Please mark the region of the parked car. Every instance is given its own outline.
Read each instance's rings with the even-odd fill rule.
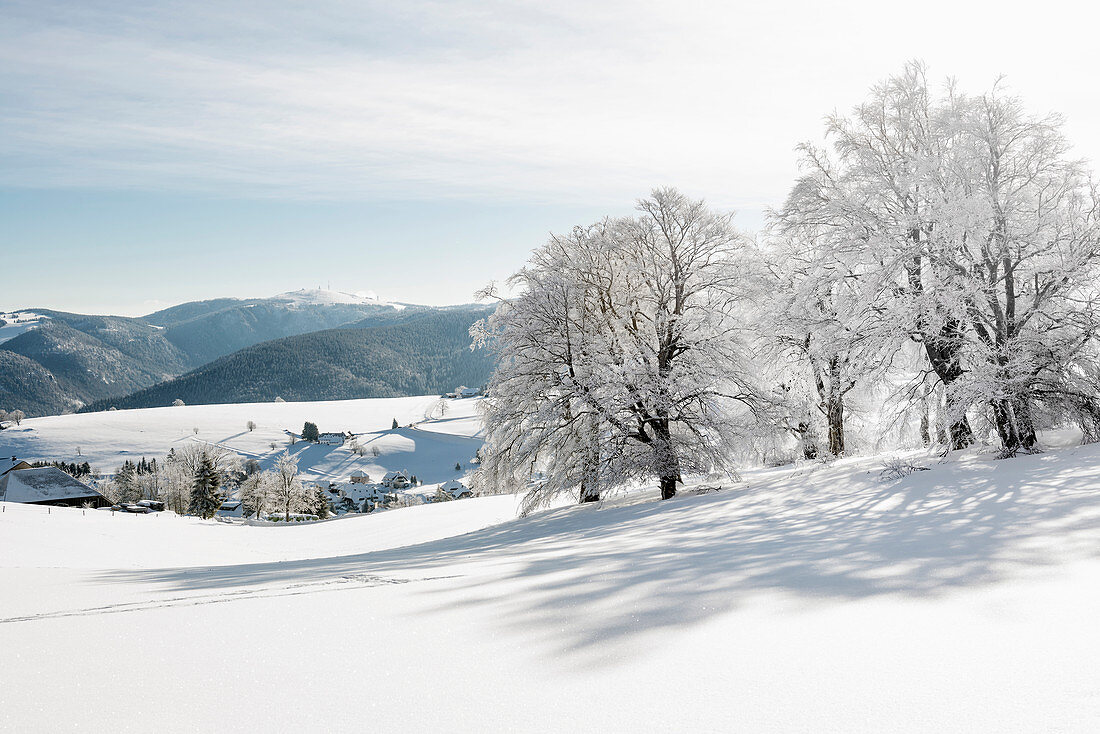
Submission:
[[[154,500],[150,500],[141,500],[135,504],[148,508],[150,511],[155,512],[163,511],[165,508],[165,503],[162,501]]]
[[[134,503],[120,503],[109,508],[115,511],[126,512],[138,514],[143,514],[151,512],[150,508]]]

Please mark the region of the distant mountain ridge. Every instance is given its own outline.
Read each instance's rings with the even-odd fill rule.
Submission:
[[[259,343],[339,327],[366,328],[400,323],[441,309],[380,301],[371,294],[351,294],[317,289],[296,291],[268,298],[239,299],[225,298],[185,303],[139,317],[85,315],[38,308],[17,313],[37,315],[35,323],[7,327],[0,345],[0,408],[23,410],[29,417],[75,410],[95,402],[124,397],[195,369],[220,358]]]
[[[259,402],[281,399],[299,401],[405,396],[448,392],[460,385],[481,386],[487,382],[494,366],[492,355],[483,350],[470,350],[469,327],[493,309],[478,305],[464,309],[415,311],[407,320],[392,324],[330,329],[260,343],[221,358],[177,378],[146,388],[126,397],[99,401],[87,407],[86,411],[167,406],[180,399],[187,404]]]

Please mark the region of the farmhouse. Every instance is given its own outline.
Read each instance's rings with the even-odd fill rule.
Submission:
[[[95,490],[55,467],[29,468],[13,467],[0,476],[0,501],[46,505],[79,507],[88,504],[94,507],[110,506],[110,502]]]
[[[476,388],[472,388],[464,386],[460,386],[455,390],[454,394],[456,398],[466,398],[478,396],[480,394],[480,390]]]
[[[467,486],[457,480],[452,479],[440,485],[439,489],[448,494],[455,499],[460,499],[472,497],[474,493]]]
[[[350,477],[350,482],[358,484],[365,484],[370,483],[370,476],[364,471],[360,469],[356,469],[351,472]]]
[[[397,495],[377,484],[359,483],[347,483],[343,484],[329,483],[327,488],[323,485],[316,485],[321,489],[326,490],[328,498],[334,512],[371,512],[379,506],[395,499]]]
[[[410,486],[410,475],[405,471],[390,471],[385,474],[382,480],[382,485],[388,487],[400,489]]]
[[[321,432],[318,437],[318,443],[323,444],[339,446],[343,445],[348,436],[345,432]]]

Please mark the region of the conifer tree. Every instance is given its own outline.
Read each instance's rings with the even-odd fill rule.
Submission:
[[[190,501],[190,512],[204,519],[211,519],[219,509],[221,503],[218,491],[220,484],[220,479],[212,461],[209,456],[204,454],[194,477]]]

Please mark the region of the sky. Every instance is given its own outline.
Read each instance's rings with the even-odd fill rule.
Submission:
[[[1096,13],[1083,3],[851,2],[510,2],[315,0],[310,2],[205,0],[166,2],[0,0],[0,250],[7,265],[0,311],[40,307],[135,316],[184,301],[227,296],[256,297],[307,287],[376,292],[384,299],[437,305],[470,302],[476,290],[517,270],[550,233],[631,211],[634,201],[657,186],[674,186],[736,216],[747,233],[761,229],[767,208],[780,205],[798,171],[797,144],[822,139],[824,116],[858,105],[870,87],[914,59],[924,60],[933,81],[954,77],[965,92],[982,93],[1001,75],[1035,113],[1061,112],[1077,155],[1100,161],[1100,98],[1094,76]]]

